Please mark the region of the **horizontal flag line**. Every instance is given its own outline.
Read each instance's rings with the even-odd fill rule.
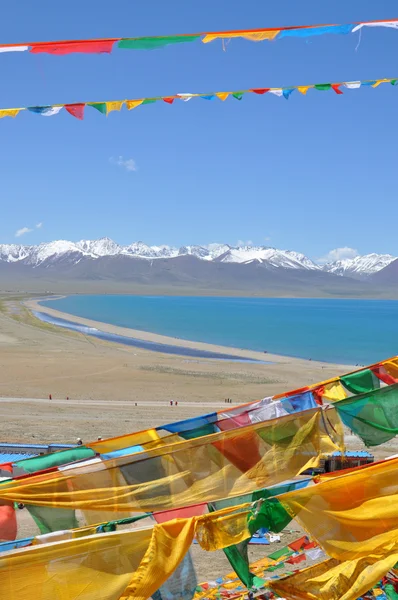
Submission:
[[[242,29],[221,31],[205,31],[194,33],[170,34],[158,36],[122,37],[98,38],[93,38],[82,40],[64,40],[14,43],[0,44],[0,51],[3,49],[23,48],[27,50],[30,47],[42,48],[40,51],[46,52],[46,47],[58,45],[60,46],[75,45],[83,46],[84,45],[107,43],[124,42],[148,42],[165,40],[165,45],[173,43],[172,38],[195,38],[211,36],[218,37],[245,37],[245,34],[264,34],[267,32],[274,33],[276,37],[280,32],[297,31],[301,31],[308,30],[308,34],[311,35],[311,30],[326,28],[330,30],[342,28],[341,33],[348,33],[347,28],[351,27],[356,30],[358,26],[384,26],[388,24],[393,28],[395,23],[398,29],[398,19],[383,20],[361,21],[357,21],[347,24],[322,24],[308,25],[286,26],[267,28]],[[109,49],[93,49],[92,52],[110,52],[112,47]],[[70,49],[69,52],[80,52],[85,50],[77,49]],[[333,33],[333,31],[324,31],[323,33]],[[272,37],[263,39],[275,39],[273,35]],[[166,39],[171,39],[168,43]],[[261,39],[253,41],[263,41]]]
[[[48,116],[58,113],[63,107],[74,116],[82,120],[85,106],[90,106],[105,114],[116,110],[120,111],[124,104],[130,110],[139,106],[160,101],[171,104],[176,100],[188,101],[193,98],[201,98],[207,100],[218,98],[223,101],[230,96],[241,101],[243,95],[253,93],[259,95],[270,94],[284,96],[287,100],[294,91],[298,91],[304,95],[311,89],[322,91],[332,90],[339,95],[343,94],[341,87],[349,89],[358,89],[363,86],[376,88],[383,83],[398,84],[398,78],[394,79],[385,79],[312,84],[275,88],[254,88],[242,90],[224,92],[220,91],[207,93],[182,93],[172,95],[120,100],[70,103],[13,108],[0,108],[0,118],[8,116],[15,117],[20,111],[29,111]]]

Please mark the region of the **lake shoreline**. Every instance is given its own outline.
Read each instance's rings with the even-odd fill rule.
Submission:
[[[357,367],[351,364],[312,360],[293,356],[258,351],[191,340],[187,340],[177,337],[167,336],[157,333],[119,326],[104,322],[85,318],[45,306],[40,304],[43,298],[24,300],[24,304],[32,314],[37,313],[42,313],[53,319],[67,322],[80,326],[94,329],[105,335],[116,336],[151,343],[159,346],[158,352],[162,352],[161,346],[173,346],[182,350],[180,356],[184,356],[184,348],[219,355],[229,355],[231,360],[253,361],[268,364],[282,364],[287,362],[292,362],[303,367],[310,365],[325,366],[331,366],[335,365],[343,372]],[[50,300],[58,300],[60,296],[52,298],[45,298],[46,302]],[[108,340],[114,343],[118,340]]]

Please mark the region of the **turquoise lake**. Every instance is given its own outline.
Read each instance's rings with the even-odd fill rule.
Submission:
[[[306,299],[244,298],[102,295],[72,296],[55,300],[41,302],[41,306],[47,306],[80,317],[183,339],[299,357],[308,359],[349,364],[369,364],[398,354],[398,301]]]

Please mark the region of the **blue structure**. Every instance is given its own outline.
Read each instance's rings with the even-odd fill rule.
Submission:
[[[22,444],[0,443],[0,464],[13,463],[22,460],[63,450],[74,448],[77,445],[59,444],[51,444],[47,445],[43,444]]]

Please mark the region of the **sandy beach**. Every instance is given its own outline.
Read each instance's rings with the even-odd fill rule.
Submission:
[[[31,310],[44,310],[35,300],[2,297],[0,317],[0,398],[0,440],[20,442],[73,442],[79,436],[84,439],[117,435],[186,418],[225,406],[224,398],[231,398],[236,405],[320,381],[350,370],[346,365],[336,365],[184,341],[134,330],[129,330],[74,317],[46,307],[44,312],[106,331],[153,341],[200,348],[263,361],[265,357],[272,364],[195,359],[149,351],[103,341],[44,323],[32,315]],[[170,400],[178,400],[178,406],[170,407]]]

